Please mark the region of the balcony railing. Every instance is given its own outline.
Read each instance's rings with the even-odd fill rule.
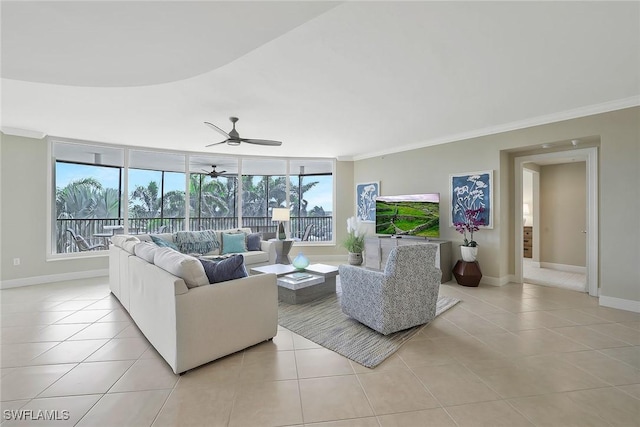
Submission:
[[[91,244],[108,243],[110,237],[104,235],[110,232],[103,227],[122,225],[124,220],[115,218],[109,219],[100,218],[96,219],[56,219],[55,242],[55,253],[69,253],[80,252],[67,229],[72,229],[78,235],[82,236]],[[332,240],[332,217],[292,217],[289,224],[292,237],[302,238],[305,229],[309,223],[313,225],[308,241],[327,242]],[[137,218],[129,219],[127,232],[131,234],[152,233],[171,233],[185,229],[185,218]],[[238,228],[238,217],[197,218],[189,218],[189,230],[196,230],[212,229],[216,230]],[[266,217],[243,217],[243,227],[251,228],[254,232],[271,233],[277,233],[277,223]]]

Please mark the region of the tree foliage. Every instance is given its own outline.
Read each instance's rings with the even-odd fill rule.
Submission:
[[[119,214],[119,194],[117,189],[110,188],[104,189],[100,182],[93,178],[82,178],[84,179],[74,180],[64,187],[56,189],[56,216],[60,219],[70,218],[79,219],[110,218],[118,218]]]

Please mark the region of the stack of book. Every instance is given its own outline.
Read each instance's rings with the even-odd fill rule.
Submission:
[[[297,273],[293,273],[286,275],[286,277],[295,280],[302,280],[307,279],[313,277],[311,274],[304,272],[295,272]]]

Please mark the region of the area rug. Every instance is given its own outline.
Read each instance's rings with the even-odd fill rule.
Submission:
[[[304,337],[326,348],[336,352],[368,368],[373,368],[382,362],[396,351],[425,325],[421,325],[385,336],[365,326],[342,313],[338,295],[334,294],[306,304],[293,305],[282,302],[279,303],[279,324],[283,327]],[[459,302],[456,298],[440,296],[437,302],[436,317]]]

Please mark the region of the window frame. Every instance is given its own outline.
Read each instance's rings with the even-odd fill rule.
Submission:
[[[56,215],[55,209],[56,191],[55,184],[56,164],[57,160],[54,155],[54,147],[56,143],[75,144],[79,146],[100,146],[112,149],[123,150],[123,166],[103,165],[97,165],[93,163],[60,160],[60,162],[119,168],[121,172],[119,178],[120,193],[119,204],[119,219],[128,230],[129,212],[128,213],[129,198],[128,190],[129,156],[131,150],[151,151],[160,153],[184,155],[185,161],[185,205],[184,220],[185,230],[189,230],[190,220],[190,189],[189,180],[192,173],[189,169],[190,156],[216,156],[216,153],[193,152],[103,143],[56,137],[47,137],[48,164],[47,183],[49,189],[46,206],[48,218],[46,229],[46,261],[74,258],[92,258],[109,256],[107,250],[67,253],[56,253],[53,246],[54,242]],[[271,157],[265,156],[261,157],[242,155],[233,155],[225,154],[224,157],[235,158],[238,162],[238,170],[236,180],[235,217],[239,226],[243,226],[242,209],[242,160],[262,159],[285,160],[286,169],[285,175],[272,175],[285,177],[286,187],[286,206],[291,208],[290,180],[292,175],[300,178],[300,174],[290,174],[290,162],[311,161],[326,161],[331,163],[331,171],[326,173],[303,174],[304,176],[323,175],[332,176],[332,187],[331,232],[331,239],[326,241],[313,241],[299,242],[303,246],[336,246],[336,224],[336,158],[309,158],[301,157],[291,158]],[[157,170],[164,175],[165,170]],[[161,197],[165,197],[163,190]],[[260,176],[272,176],[264,174]]]

